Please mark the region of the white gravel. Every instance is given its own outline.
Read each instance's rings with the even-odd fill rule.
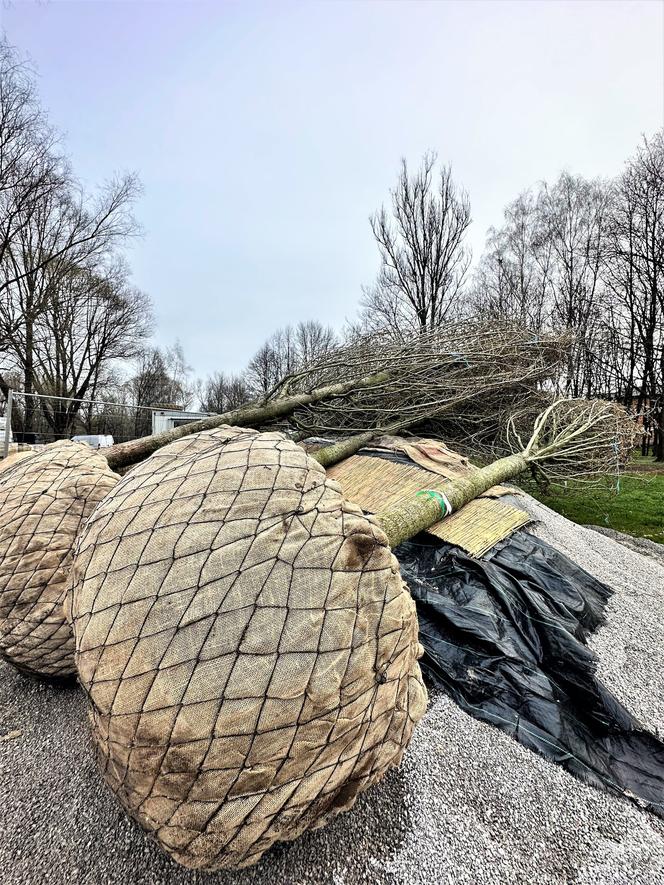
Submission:
[[[293,844],[276,848],[251,870],[205,876],[185,871],[170,861],[129,821],[104,788],[93,764],[81,691],[32,682],[4,665],[0,666],[0,735],[21,732],[0,742],[0,882],[4,885],[84,883],[88,885],[171,885],[197,882],[224,885],[354,885],[358,883],[532,883],[664,885],[664,823],[629,803],[583,785],[560,768],[536,756],[499,731],[466,715],[445,696],[434,697],[401,767],[361,799],[353,811]],[[601,660],[600,675],[618,696],[648,727],[664,729],[662,625],[664,621],[664,567],[610,539],[576,526],[528,498],[517,501],[545,522],[533,530],[617,590],[609,605],[608,623],[591,641]]]

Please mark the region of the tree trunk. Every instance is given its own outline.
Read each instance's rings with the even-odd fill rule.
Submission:
[[[160,434],[116,445],[108,449],[105,453],[110,467],[114,469],[127,467],[144,459],[154,452],[173,441],[190,434],[211,429],[225,424],[249,427],[258,426],[291,414],[298,408],[329,398],[340,396],[360,388],[377,386],[389,380],[389,373],[383,372],[348,381],[327,385],[311,392],[282,397],[262,405],[251,405],[184,425]]]
[[[657,462],[664,462],[664,403],[661,403],[656,415],[656,422],[654,426],[655,431],[654,436],[653,453]]]
[[[424,491],[384,512],[377,515],[376,519],[386,534],[392,549],[438,522],[446,515],[444,503],[435,491],[429,494]],[[528,468],[528,462],[522,454],[514,454],[498,460],[467,475],[447,481],[442,489],[453,511],[457,510],[495,485],[518,476]]]
[[[429,528],[448,514],[443,496],[438,492],[424,489],[413,497],[378,515],[376,519],[387,535],[390,545],[393,549],[404,541]],[[446,481],[443,492],[452,511],[456,511],[494,486],[517,476],[529,468],[528,460],[520,453],[502,458],[469,474]],[[344,441],[323,448],[312,454],[313,458],[326,468],[351,456],[377,436],[375,431],[356,435]]]
[[[371,442],[376,436],[378,432],[384,432],[375,430],[355,435],[345,440],[325,447],[312,454],[311,457],[319,463],[325,468],[337,463],[355,454],[363,447]]]
[[[34,393],[34,329],[32,317],[28,315],[25,321],[25,346],[24,369],[24,390],[25,394],[30,394]],[[32,432],[34,428],[34,420],[35,402],[32,396],[26,395],[24,398],[25,403],[24,408],[24,426],[23,428],[25,432]]]

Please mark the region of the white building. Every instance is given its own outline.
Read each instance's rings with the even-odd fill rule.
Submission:
[[[171,430],[176,427],[196,421],[206,417],[209,417],[215,413],[192,412],[174,409],[156,409],[152,411],[152,435]]]

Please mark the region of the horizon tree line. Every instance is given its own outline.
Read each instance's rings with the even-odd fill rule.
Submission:
[[[664,461],[664,132],[660,131],[651,138],[645,138],[615,180],[589,179],[563,172],[552,186],[544,182],[518,196],[505,210],[503,226],[490,230],[486,250],[479,262],[468,293],[470,309],[500,318],[515,318],[537,331],[567,330],[574,336],[567,366],[559,381],[559,390],[572,396],[601,397],[617,401],[644,418],[644,448],[650,436],[656,459]]]

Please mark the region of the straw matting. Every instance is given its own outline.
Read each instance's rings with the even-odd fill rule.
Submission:
[[[473,556],[481,557],[517,529],[527,524],[530,520],[530,515],[496,498],[483,497],[470,502],[459,511],[430,529],[431,533],[449,543],[460,547]]]
[[[375,513],[388,509],[425,488],[444,491],[447,481],[447,477],[414,464],[404,464],[377,457],[358,454],[328,469],[328,476],[341,485],[344,495],[368,512]],[[431,534],[460,547],[473,556],[481,556],[514,531],[529,522],[529,515],[494,496],[507,491],[501,487],[496,487],[429,529]]]

